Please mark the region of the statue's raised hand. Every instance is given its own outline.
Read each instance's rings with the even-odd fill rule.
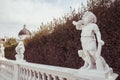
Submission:
[[[84,26],[84,21],[82,20],[80,20],[76,22],[76,21],[71,22],[74,24],[72,25],[75,25],[77,30],[81,30]]]

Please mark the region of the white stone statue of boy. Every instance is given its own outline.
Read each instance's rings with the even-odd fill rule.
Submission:
[[[23,61],[24,59],[24,54],[25,50],[24,43],[21,41],[20,41],[15,49],[15,50],[17,53],[15,56],[16,60],[19,61]]]
[[[77,30],[82,30],[81,35],[81,39],[82,49],[84,50],[78,50],[78,52],[79,56],[83,58],[84,62],[85,62],[82,68],[80,69],[91,69],[104,70],[108,70],[109,68],[109,67],[106,63],[102,56],[101,55],[101,49],[104,44],[104,42],[105,41],[101,40],[101,34],[99,29],[96,23],[97,22],[97,18],[96,17],[92,12],[88,11],[86,12],[85,12],[82,18],[82,20],[77,21],[79,22],[73,21],[73,23],[76,27]],[[98,46],[96,45],[96,41],[97,39]],[[96,34],[96,39],[95,37]]]

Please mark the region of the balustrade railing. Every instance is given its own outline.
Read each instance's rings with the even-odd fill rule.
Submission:
[[[83,79],[79,77],[74,76],[74,72],[75,73],[79,70],[75,69],[67,68],[63,67],[51,66],[47,65],[37,64],[25,62],[21,62],[10,60],[4,59],[6,60],[0,60],[0,78],[1,78],[0,80],[86,80],[88,79]]]
[[[40,64],[31,63],[23,61],[17,61],[5,59],[0,59],[0,80],[115,80],[118,75],[110,71],[111,72],[102,71],[104,72],[99,72],[95,70],[83,70],[83,71],[78,69],[74,69],[62,67],[53,66]]]

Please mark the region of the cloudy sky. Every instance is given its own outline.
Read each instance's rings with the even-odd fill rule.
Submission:
[[[56,18],[63,16],[64,14],[69,12],[70,10],[70,6],[72,6],[74,8],[78,8],[81,4],[82,1],[85,5],[86,4],[86,0],[0,0],[0,38],[5,36],[10,37],[17,37],[18,33],[23,27],[24,24],[26,24],[28,29],[31,31],[33,31],[37,30],[41,23],[42,22],[47,23],[45,22],[53,21],[51,20],[55,17]]]

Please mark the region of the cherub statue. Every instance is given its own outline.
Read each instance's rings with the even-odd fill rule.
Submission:
[[[4,44],[0,44],[0,58],[5,58],[4,49],[5,49],[3,45]]]
[[[106,63],[102,56],[101,55],[101,51],[103,44],[104,46],[104,42],[105,41],[101,40],[101,34],[99,29],[96,23],[97,22],[97,18],[96,17],[92,12],[89,11],[85,12],[82,18],[82,20],[77,21],[79,22],[73,21],[73,23],[76,27],[77,30],[82,30],[81,35],[81,39],[82,49],[84,50],[78,50],[78,53],[80,57],[82,57],[85,62],[82,68],[80,69],[91,69],[104,70],[109,69],[109,67]],[[96,41],[97,40],[98,45],[97,47]],[[96,39],[95,37],[96,34]]]
[[[20,41],[15,49],[15,51],[17,52],[16,56],[15,54],[16,60],[24,60],[24,55],[25,49],[24,45],[22,41]]]

